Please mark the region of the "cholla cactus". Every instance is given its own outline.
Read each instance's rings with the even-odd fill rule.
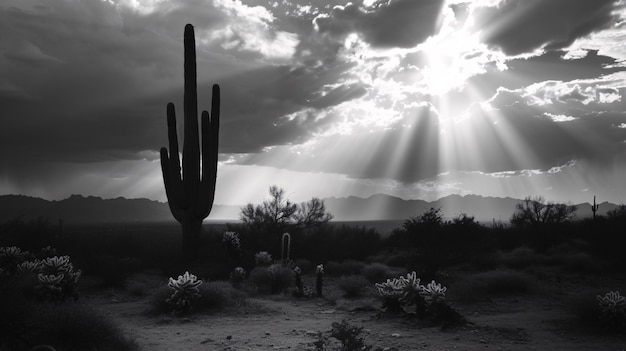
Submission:
[[[271,265],[272,261],[272,256],[266,251],[262,251],[255,254],[255,261],[256,265],[260,267],[267,266]]]
[[[37,260],[32,260],[34,261],[27,261],[22,263],[17,267],[18,273],[24,274],[25,273],[37,273],[41,268],[41,261]]]
[[[415,271],[408,273],[406,277],[401,276],[398,283],[400,287],[401,291],[399,301],[404,305],[410,306],[415,305],[419,307],[424,304],[423,299],[421,295],[424,289],[424,286],[420,284],[420,278],[418,278]]]
[[[441,284],[437,283],[433,280],[424,287],[421,293],[426,303],[429,304],[445,300],[445,293],[447,288],[442,286]]]
[[[172,295],[165,301],[173,306],[175,313],[189,312],[192,308],[192,301],[200,297],[199,287],[203,282],[194,275],[186,271],[184,275],[179,275],[177,281],[170,277],[169,280],[168,285],[173,291]]]
[[[383,283],[379,283],[375,284],[379,295],[385,299],[383,306],[388,309],[392,308],[396,311],[399,304],[405,308],[415,306],[415,310],[418,315],[425,315],[427,307],[436,302],[445,301],[445,293],[447,288],[434,281],[425,286],[419,283],[422,281],[417,276],[416,272],[411,272],[406,275],[406,277],[402,276],[398,278],[390,279]]]
[[[599,318],[601,323],[602,323],[609,328],[616,328],[626,324],[626,298],[619,293],[619,291],[610,291],[603,296],[597,295],[596,297],[599,304],[600,314]]]
[[[73,297],[75,300],[78,296],[78,282],[81,275],[81,270],[75,271],[69,256],[53,256],[40,261],[33,261],[24,263],[21,267],[24,271],[29,271],[37,274],[38,280],[38,285],[34,288],[40,297],[52,302],[61,302],[68,297]]]

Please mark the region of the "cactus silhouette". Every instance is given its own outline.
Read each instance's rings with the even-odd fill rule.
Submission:
[[[599,208],[599,205],[596,204],[596,196],[594,196],[593,205],[591,207],[593,215],[593,219],[597,218],[596,217],[596,213]]]
[[[199,236],[203,219],[207,217],[212,209],[215,191],[217,168],[220,101],[220,90],[218,85],[213,85],[211,112],[203,111],[201,117],[202,151],[200,147],[198,120],[196,70],[196,56],[194,30],[192,24],[186,24],[184,34],[184,136],[182,156],[182,175],[180,162],[174,103],[167,103],[167,119],[169,146],[169,151],[164,147],[160,149],[161,159],[161,166],[168,203],[173,216],[182,225],[182,250],[184,257],[190,260],[195,260],[198,255]]]

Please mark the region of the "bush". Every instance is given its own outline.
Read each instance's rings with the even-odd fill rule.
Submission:
[[[392,276],[395,275],[392,269],[388,265],[380,263],[372,263],[363,267],[362,272],[369,282],[373,284],[374,283],[386,280]]]
[[[294,285],[294,273],[292,269],[279,264],[274,264],[268,267],[256,267],[250,272],[249,281],[253,283],[258,288],[258,292],[263,293],[275,294],[280,293],[284,290]]]
[[[272,261],[272,256],[266,251],[262,251],[255,254],[255,263],[257,267],[262,267],[271,265]]]
[[[343,276],[338,279],[336,285],[344,292],[344,296],[353,298],[361,296],[364,290],[370,283],[361,275],[351,275],[347,276]]]
[[[34,305],[23,318],[29,325],[27,332],[21,336],[30,344],[29,348],[36,345],[47,344],[58,350],[92,350],[115,351],[129,351],[138,349],[137,344],[125,335],[118,325],[97,310],[81,303],[68,303],[60,305]]]
[[[361,273],[361,271],[366,264],[363,262],[351,259],[349,259],[341,262],[333,261],[329,262],[324,265],[325,273],[331,276],[356,275]]]
[[[210,282],[206,282],[199,287],[200,292],[200,297],[196,302],[195,309],[200,312],[221,310],[232,307],[237,307],[244,304],[247,296],[245,293],[233,287],[230,283],[223,281],[214,281]]]
[[[536,287],[536,278],[527,273],[504,269],[498,269],[474,274],[462,278],[453,284],[454,297],[458,300],[467,302],[481,300],[491,296],[503,296],[525,294],[532,292]]]
[[[505,266],[509,268],[516,269],[522,269],[539,263],[543,263],[539,256],[533,249],[526,246],[522,246],[514,249],[509,252],[498,252],[498,260]]]

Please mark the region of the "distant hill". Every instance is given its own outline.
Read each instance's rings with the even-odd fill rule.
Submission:
[[[20,195],[2,195],[0,199],[0,222],[20,217],[24,219],[33,219],[39,217],[45,217],[53,221],[61,219],[69,223],[114,223],[174,221],[167,203],[144,199],[128,199],[121,197],[113,199],[103,199],[99,197],[75,195],[61,201],[52,201]],[[231,218],[231,212],[239,207],[215,205],[210,217],[217,219]],[[223,214],[227,217],[219,217]]]
[[[62,219],[67,223],[113,223],[174,221],[167,204],[146,199],[128,199],[124,198],[104,199],[98,197],[75,195],[61,201],[52,201],[20,195],[1,195],[0,200],[0,221],[6,221],[21,216],[25,219],[33,219],[39,217],[46,217],[52,221]],[[432,202],[420,200],[406,200],[393,196],[378,194],[365,199],[357,197],[337,198],[328,198],[324,199],[327,210],[334,215],[335,221],[355,221],[402,220],[419,215],[431,208],[441,208],[443,216],[449,219],[464,213],[475,217],[477,221],[488,222],[494,220],[507,223],[521,199],[486,197],[474,195],[461,196],[451,195]],[[241,206],[215,205],[208,220],[237,220]],[[577,218],[591,217],[591,205],[587,203],[577,204]],[[603,215],[608,211],[617,207],[617,205],[605,202],[600,204],[599,214]]]
[[[428,202],[421,200],[405,200],[389,195],[377,194],[365,199],[356,197],[338,198],[325,198],[325,204],[329,212],[335,215],[335,219],[347,221],[382,220],[401,220],[417,216],[432,208],[440,208],[445,219],[451,219],[463,213],[475,217],[477,221],[486,222],[496,221],[508,223],[511,216],[514,212],[517,204],[523,201],[519,199],[490,197],[474,195],[450,195],[433,202]],[[576,218],[592,217],[591,204],[582,203],[577,205]],[[598,215],[605,215],[608,211],[618,206],[614,204],[606,202],[599,204]]]

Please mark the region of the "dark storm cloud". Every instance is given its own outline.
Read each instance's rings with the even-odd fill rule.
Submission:
[[[359,83],[339,84],[322,96],[319,91],[328,84],[336,85],[337,79],[347,68],[347,64],[337,62],[335,65],[313,68],[307,67],[293,68],[286,66],[265,68],[226,78],[220,82],[223,94],[222,103],[223,119],[221,133],[221,146],[225,152],[239,153],[260,152],[264,147],[289,144],[296,144],[306,141],[314,134],[335,121],[331,118],[318,120],[318,116],[324,108],[336,105],[359,97],[366,93],[366,87]]]
[[[531,52],[545,45],[547,49],[557,49],[567,47],[577,39],[596,31],[607,28],[616,23],[618,17],[613,13],[622,3],[617,0],[580,0],[576,1],[566,0],[506,0],[496,6],[475,9],[476,28],[483,30],[483,39],[486,43],[498,47],[508,55],[514,55]]]
[[[315,21],[321,33],[325,33],[341,41],[350,33],[359,33],[365,41],[374,47],[385,48],[396,47],[407,48],[414,47],[439,31],[440,26],[439,15],[445,2],[441,0],[393,0],[386,2],[379,1],[371,7],[364,7],[362,1],[334,8],[328,17],[321,16],[316,18]]]

